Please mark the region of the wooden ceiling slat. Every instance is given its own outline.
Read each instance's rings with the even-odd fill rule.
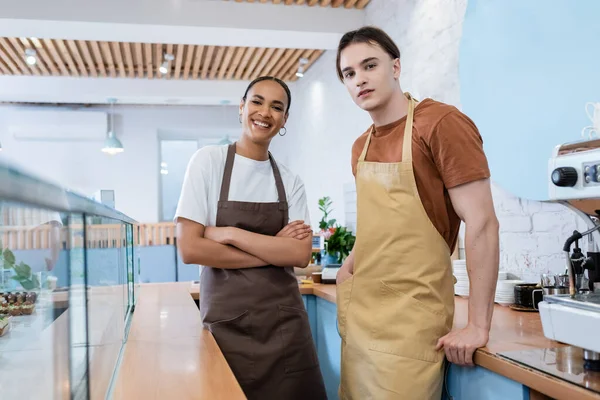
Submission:
[[[281,0],[273,0],[271,1],[275,4],[280,4],[281,2]]]
[[[189,76],[193,60],[194,60],[194,53],[196,49],[197,46],[193,45],[188,45],[185,57],[185,60],[183,74],[183,79],[185,80],[189,79]]]
[[[110,42],[110,46],[112,50],[113,56],[114,61],[118,64],[117,65],[119,72],[121,78],[125,78],[126,74],[121,50],[119,42]]]
[[[283,56],[277,57],[277,56],[273,58],[273,61],[276,61],[276,63],[269,63],[271,66],[271,68],[265,68],[265,70],[261,72],[261,75],[269,75],[273,76],[276,72],[280,70],[294,53],[296,51],[292,49],[279,49],[284,51]]]
[[[72,76],[76,76],[77,77],[79,76],[79,72],[76,67],[71,54],[68,49],[64,40],[56,40],[56,45],[61,54],[62,58],[67,64],[70,70]]]
[[[168,72],[166,75],[166,79],[171,79],[171,76],[174,65],[173,64],[174,59],[173,61],[168,61]],[[166,54],[174,55],[173,50],[173,44],[167,44],[166,47]]]
[[[234,79],[238,80],[241,79],[245,70],[248,65],[249,60],[250,61],[253,54],[256,49],[255,47],[251,47],[245,49],[243,57],[235,72]]]
[[[193,65],[192,70],[192,77],[193,79],[197,79],[199,75],[200,71],[200,65],[201,65],[205,47],[201,45],[200,46],[196,46],[196,48]]]
[[[226,47],[224,46],[219,46],[214,60],[211,63],[210,73],[209,78],[211,79],[215,79],[217,75],[219,68],[220,65],[223,58]]]
[[[90,74],[93,78],[98,76],[98,74],[96,70],[95,64],[92,58],[88,47],[86,42],[81,40],[80,40],[78,41],[77,42],[78,46],[82,54]]]
[[[0,43],[4,48],[3,52],[6,57],[4,62],[8,62],[9,59],[12,65],[16,66],[16,68],[19,72],[19,75],[31,75],[31,72],[24,61],[23,57],[19,57],[15,52],[12,46],[6,38],[0,38]]]
[[[346,0],[344,6],[349,9],[350,8],[354,8],[357,2],[357,0]]]
[[[319,0],[309,0],[308,2],[308,6],[312,6],[311,7],[316,5],[317,3],[318,5]]]
[[[59,69],[62,75],[66,76],[70,75],[66,67],[64,62],[58,52],[54,43],[52,39],[44,39],[43,42],[47,48],[49,53],[52,57],[55,63]]]
[[[334,8],[340,7],[344,2],[344,0],[332,0],[331,5]]]
[[[281,48],[277,49],[273,48],[268,50],[270,50],[270,54],[264,58],[259,68],[257,68],[256,75],[253,77],[259,76],[263,76],[268,75],[275,66],[278,60],[283,56],[285,52],[285,48]]]
[[[143,63],[145,67],[146,75],[148,79],[153,79],[154,70],[153,63],[152,48],[152,44],[148,43],[145,43],[144,46]]]
[[[262,57],[267,50],[266,48],[258,48],[256,52],[255,52],[251,62],[248,66],[242,78],[245,80],[248,80],[250,76],[254,73],[254,71]],[[262,64],[266,63],[266,59],[269,59],[266,56]]]
[[[207,46],[180,44],[109,42],[74,40],[23,38],[0,38],[0,60],[2,64],[0,73],[14,75],[30,74],[55,76],[112,77],[144,78],[163,77],[159,69],[164,60],[164,54],[173,54],[174,60],[169,65],[166,79],[200,79],[237,80],[269,75],[285,80],[294,79],[299,57],[307,58],[318,50],[311,49],[265,48],[222,46]],[[34,66],[29,66],[25,60],[25,51],[28,47],[36,50],[38,61]]]
[[[26,68],[29,72],[30,75],[32,73],[37,76],[40,76],[40,72],[38,68],[34,65],[32,66],[28,64],[24,61],[25,57],[25,47],[21,41],[16,38],[10,38],[8,39],[14,50],[13,58],[20,59],[23,63],[22,68]]]
[[[331,0],[321,0],[320,6],[321,5],[322,7],[326,7],[330,5],[331,4]]]
[[[252,72],[251,78],[255,79],[260,76],[269,75],[269,71],[271,70],[273,65],[277,60],[279,55],[285,51],[284,49],[268,48],[265,53],[258,66]],[[273,53],[277,54],[273,57]]]
[[[229,80],[233,78],[234,74],[237,70],[240,64],[241,59],[244,54],[246,49],[242,47],[237,47],[235,51],[235,55],[228,69],[227,74],[225,78]]]
[[[175,79],[179,79],[181,72],[182,65],[184,56],[184,51],[186,46],[182,44],[180,44],[176,46],[175,59],[175,66],[174,77]]]
[[[73,57],[76,64],[79,69],[80,74],[85,77],[88,77],[88,72],[85,64],[78,48],[74,40],[67,40],[67,45]]]
[[[302,5],[305,4],[306,0],[296,0],[296,4],[298,5]]]
[[[1,56],[0,58],[0,74],[10,75],[12,74],[10,69],[4,62]]]
[[[218,72],[218,79],[223,79],[228,71],[231,67],[230,66],[231,62],[236,50],[236,47],[230,46],[227,49],[224,57]]]
[[[106,77],[107,73],[101,51],[99,46],[99,42],[94,41],[90,41],[89,43],[97,66],[100,72],[100,76],[102,77]]]
[[[46,66],[50,72],[50,75],[54,76],[58,76],[59,72],[55,64],[53,59],[49,55],[45,48],[39,39],[35,38],[31,38],[30,40],[34,47],[38,55],[38,62]]]
[[[288,81],[292,79],[295,75],[298,70],[300,58],[305,58],[308,60],[312,55],[315,51],[316,50],[305,50],[298,58],[297,63],[290,66],[287,71],[282,72],[284,82],[285,81]],[[305,65],[304,68],[305,70]]]
[[[356,8],[359,9],[363,9],[369,4],[370,0],[358,0],[357,5],[356,3]]]
[[[202,67],[201,78],[202,79],[206,79],[208,75],[209,69],[211,65],[213,56],[215,50],[215,46],[208,46],[207,50],[206,51],[206,55],[203,61]]]
[[[125,67],[128,78],[134,78],[135,76],[135,65],[133,59],[131,47],[131,43],[125,42],[126,43],[122,43],[122,48],[125,58]]]
[[[103,58],[107,66],[107,69],[109,74],[112,78],[116,77],[116,71],[114,62],[113,57],[111,53],[110,44],[107,42],[100,42],[100,47],[102,51]]]
[[[164,57],[163,52],[163,48],[162,44],[155,44],[154,49],[154,53],[155,65],[151,68],[155,70],[156,76],[158,78],[162,78],[163,74],[160,72],[159,68],[161,65],[163,61]]]
[[[144,78],[145,74],[144,69],[144,60],[142,48],[142,44],[138,42],[134,43],[135,65],[137,66],[138,74],[138,78]]]
[[[301,56],[305,50],[301,49],[296,49],[286,63],[281,67],[273,72],[273,75],[283,80],[289,69],[294,66],[297,68],[299,60]]]
[[[295,0],[285,0],[285,5],[289,5],[293,4],[293,1]]]
[[[260,3],[265,3],[268,1],[266,0],[260,0]]]

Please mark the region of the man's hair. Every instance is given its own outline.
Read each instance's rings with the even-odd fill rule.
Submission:
[[[398,47],[389,35],[379,28],[372,26],[366,26],[356,30],[345,33],[340,41],[338,46],[336,63],[338,76],[341,81],[343,81],[343,76],[340,65],[341,52],[350,45],[356,43],[365,43],[378,45],[393,59],[400,58],[400,51]]]

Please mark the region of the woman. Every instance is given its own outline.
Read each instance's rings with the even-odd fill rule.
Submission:
[[[241,140],[229,146],[210,146],[199,149],[189,162],[176,215],[179,249],[185,263],[202,265],[200,292],[200,311],[204,326],[211,331],[248,399],[325,399],[326,395],[307,316],[292,267],[307,267],[311,256],[312,238],[310,226],[305,224],[309,219],[303,182],[288,169],[276,163],[268,150],[271,141],[277,134],[284,135],[291,99],[289,88],[281,80],[271,77],[261,77],[250,83],[239,106],[239,119],[242,126]]]

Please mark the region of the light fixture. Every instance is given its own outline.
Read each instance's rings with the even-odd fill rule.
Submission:
[[[117,100],[112,98],[108,100],[111,105],[111,126],[109,132],[107,133],[107,137],[104,142],[104,146],[101,151],[108,154],[113,155],[123,152],[124,150],[122,143],[118,139],[115,135],[114,126],[114,104]]]
[[[174,60],[174,56],[171,54],[165,53],[164,56],[164,60],[160,67],[159,68],[159,72],[161,72],[163,74],[167,74],[169,70],[169,62]]]
[[[2,148],[1,142],[0,145],[0,153],[3,149]]]
[[[36,58],[37,53],[36,50],[29,48],[25,50],[25,60],[28,65],[35,65],[37,62],[37,56]]]
[[[308,59],[304,58],[300,58],[299,61],[299,66],[297,71],[296,74],[297,77],[302,78],[304,75],[304,64],[305,66],[308,62]]]

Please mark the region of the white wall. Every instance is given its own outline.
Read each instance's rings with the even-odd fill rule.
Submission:
[[[355,205],[351,191],[345,196],[343,186],[353,180],[350,167],[351,146],[354,140],[369,127],[371,121],[367,114],[354,105],[335,73],[335,51],[328,51],[292,89],[293,93],[292,107],[287,136],[277,144],[276,152],[290,160],[290,166],[305,179],[313,225],[321,218],[317,204],[317,198],[327,195],[332,197],[336,208],[333,217],[352,225]],[[395,0],[372,2],[367,9],[367,23],[379,26],[391,35],[400,48],[402,64],[401,82],[403,89],[410,92],[420,99],[430,97],[460,107],[460,89],[458,71],[459,47],[467,0]],[[561,249],[563,242],[577,226],[583,228],[582,222],[571,212],[560,206],[518,199],[494,185],[493,193],[496,210],[501,224],[501,268],[528,280],[537,281],[541,272],[549,271],[558,272],[565,270]]]
[[[100,189],[115,189],[116,208],[124,213],[141,222],[157,222],[159,214],[159,173],[160,167],[158,137],[206,137],[222,138],[226,133],[237,136],[239,129],[237,107],[225,106],[170,107],[166,106],[115,106],[115,126],[118,137],[125,148],[125,152],[111,157],[101,152],[102,142],[44,142],[18,141],[11,137],[7,131],[7,127],[17,106],[0,106],[0,142],[3,148],[0,157],[20,165],[25,170],[85,195],[90,195]],[[108,111],[105,107],[84,108],[89,110]]]

